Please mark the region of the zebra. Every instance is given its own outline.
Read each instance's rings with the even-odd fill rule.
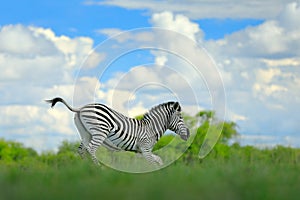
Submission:
[[[173,131],[184,140],[188,140],[190,133],[188,128],[184,123],[181,113],[181,107],[179,103],[172,101],[160,104],[150,109],[140,120],[128,117],[103,104],[98,103],[88,104],[80,108],[72,108],[66,101],[59,97],[57,97],[50,100],[45,101],[51,104],[51,108],[53,108],[57,102],[61,102],[71,111],[75,113],[74,119],[76,127],[80,135],[82,140],[78,148],[78,152],[82,158],[86,151],[90,154],[94,163],[100,165],[95,153],[99,146],[102,145],[108,149],[114,151],[119,151],[123,150],[127,151],[131,151],[142,154],[148,162],[159,165],[163,165],[162,159],[151,152],[156,142],[160,139],[167,129]]]

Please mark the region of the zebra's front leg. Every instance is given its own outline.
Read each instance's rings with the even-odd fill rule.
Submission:
[[[161,166],[163,165],[163,161],[162,160],[158,155],[152,154],[152,156],[156,163]]]
[[[163,165],[163,163],[162,159],[158,156],[152,153],[151,150],[142,150],[142,154],[148,162],[155,164],[157,164],[161,166]]]

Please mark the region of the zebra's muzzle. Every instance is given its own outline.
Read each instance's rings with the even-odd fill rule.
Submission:
[[[185,140],[186,141],[187,141],[190,135],[189,129],[185,129],[187,130],[183,132],[185,133],[180,134],[181,139]]]
[[[183,139],[185,141],[187,141],[188,138],[187,135],[182,135],[180,136],[182,140]]]

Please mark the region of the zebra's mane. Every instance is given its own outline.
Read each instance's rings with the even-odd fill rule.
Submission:
[[[164,107],[168,107],[175,104],[175,102],[171,101],[170,102],[162,103],[153,107],[147,112],[145,113],[143,119],[149,119],[152,113],[158,110],[158,108]]]

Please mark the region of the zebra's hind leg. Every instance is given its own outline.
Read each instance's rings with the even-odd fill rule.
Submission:
[[[97,133],[98,134],[93,134],[89,143],[87,147],[86,148],[89,153],[91,156],[93,161],[96,165],[100,165],[100,163],[97,158],[96,156],[96,152],[98,148],[103,142],[106,138],[106,135],[105,134],[101,134]]]
[[[100,163],[97,158],[96,155],[96,153],[97,147],[93,146],[89,144],[89,147],[88,145],[87,150],[91,156],[91,157],[93,161],[96,165],[100,165]]]
[[[81,158],[85,158],[86,151],[86,147],[84,146],[83,142],[81,142],[79,148],[78,146],[78,150],[77,151]]]

